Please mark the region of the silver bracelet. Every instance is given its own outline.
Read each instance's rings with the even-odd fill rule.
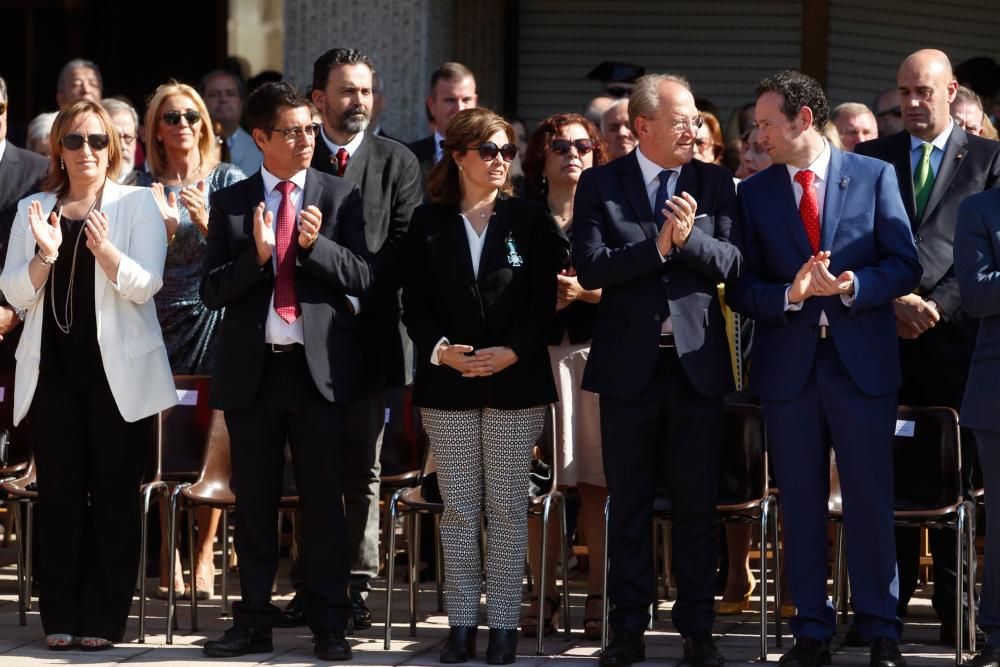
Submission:
[[[51,266],[55,264],[58,258],[58,252],[50,256],[44,255],[40,249],[36,254],[36,255],[45,266]]]

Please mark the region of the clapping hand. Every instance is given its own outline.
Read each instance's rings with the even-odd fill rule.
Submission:
[[[829,261],[812,263],[812,278],[811,285],[814,295],[821,296],[846,295],[854,295],[854,273],[846,270],[836,277],[830,273],[828,267]]]
[[[307,249],[312,247],[316,243],[322,223],[322,213],[314,204],[302,209],[299,220],[299,229],[298,242],[301,248]]]
[[[176,233],[179,226],[179,211],[177,198],[173,192],[168,193],[165,197],[165,191],[164,186],[160,183],[153,183],[151,187],[153,195],[164,221],[168,240],[172,239]]]
[[[672,244],[683,249],[692,230],[697,210],[697,202],[688,192],[682,192],[680,196],[676,195],[665,202],[665,207],[662,211],[666,218],[666,223],[672,224]]]
[[[275,236],[273,226],[273,215],[270,211],[266,211],[265,203],[260,202],[253,212],[253,234],[259,266],[263,266],[271,259],[275,245]]]
[[[187,210],[192,221],[203,235],[207,235],[208,222],[207,199],[207,186],[204,180],[199,180],[195,186],[190,186],[183,188],[180,192],[180,200]]]
[[[821,251],[810,257],[802,266],[791,283],[788,293],[788,300],[790,304],[800,303],[809,297],[817,295],[813,282],[813,267],[818,264],[828,266],[829,263],[830,251]]]
[[[62,241],[62,233],[57,214],[53,211],[46,222],[42,206],[40,201],[36,200],[30,203],[28,210],[28,222],[42,256],[51,257],[57,255]]]

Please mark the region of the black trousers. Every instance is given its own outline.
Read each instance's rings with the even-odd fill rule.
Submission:
[[[241,601],[234,604],[235,624],[260,629],[270,628],[280,611],[271,602],[271,591],[278,564],[277,510],[282,493],[285,443],[289,444],[301,508],[300,571],[304,588],[307,622],[314,632],[327,628],[344,630],[349,614],[347,533],[342,496],[342,453],[344,408],[321,397],[309,372],[303,348],[291,352],[268,354],[261,383],[251,404],[240,410],[226,410],[225,417],[231,440],[232,484],[236,497],[235,539],[240,558]]]
[[[958,326],[948,321],[942,321],[916,339],[900,341],[903,381],[899,394],[899,404],[913,406],[948,406],[958,411],[961,405],[975,341],[976,327],[968,323]],[[943,625],[953,625],[955,616],[956,559],[954,531],[942,528],[932,528],[928,531],[930,551],[932,555],[934,584],[931,604]],[[900,527],[896,529],[896,543],[899,578],[899,612],[902,617],[917,585],[919,570],[919,528]],[[977,459],[975,435],[971,429],[961,428],[962,484],[968,489],[972,488],[973,462]]]
[[[714,590],[718,536],[716,514],[719,461],[723,431],[723,399],[704,397],[694,388],[683,369],[674,348],[663,348],[658,356],[657,367],[649,386],[638,399],[600,398],[603,461],[611,502],[609,521],[609,597],[614,606],[609,622],[615,632],[644,632],[649,620],[648,608],[655,598],[654,566],[652,556],[652,510],[658,486],[668,486],[672,507],[672,550],[678,597],[672,611],[672,622],[683,637],[711,630],[714,620]]]
[[[152,442],[152,417],[129,423],[122,418],[101,369],[86,384],[41,373],[27,418],[32,428],[40,507],[47,520],[39,522],[40,572],[39,606],[45,634],[63,633],[104,638],[116,642],[123,639],[136,581],[140,552],[140,516],[139,487]]]

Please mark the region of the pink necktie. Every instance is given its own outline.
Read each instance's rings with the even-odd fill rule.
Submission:
[[[280,318],[288,323],[295,321],[301,313],[295,286],[294,274],[295,268],[295,251],[293,238],[295,234],[295,207],[289,196],[295,187],[291,181],[282,181],[276,186],[282,197],[278,211],[275,239],[277,258],[277,271],[274,295],[274,307]]]
[[[815,174],[809,170],[801,170],[793,177],[803,187],[803,193],[800,202],[799,211],[813,254],[819,253],[820,248],[820,229],[819,208],[817,198],[812,186]]]

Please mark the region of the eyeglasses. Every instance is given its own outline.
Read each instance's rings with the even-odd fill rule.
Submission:
[[[554,139],[551,141],[550,148],[552,152],[558,155],[564,155],[568,153],[571,147],[574,147],[579,155],[585,155],[593,151],[594,147],[592,140],[588,139],[579,139],[572,141],[565,139]]]
[[[167,125],[175,126],[179,124],[182,117],[187,121],[189,125],[194,125],[201,121],[201,115],[199,111],[189,109],[183,112],[172,110],[166,112],[162,115],[162,119]]]
[[[123,133],[119,135],[121,143],[125,145],[131,145],[136,139],[136,135],[124,134]]]
[[[898,106],[896,106],[877,113],[875,118],[882,118],[886,116],[891,115],[900,118],[902,117],[901,108]]]
[[[704,118],[700,116],[694,116],[696,117],[684,118],[679,118],[671,121],[671,126],[674,131],[680,133],[689,130],[694,134],[704,126]]]
[[[494,160],[498,154],[502,157],[505,162],[511,162],[517,154],[518,150],[516,144],[508,143],[498,147],[496,143],[492,142],[483,142],[477,147],[467,147],[466,150],[477,150],[480,157],[483,161],[490,162]]]
[[[281,133],[286,141],[292,142],[297,141],[304,136],[313,137],[318,136],[321,125],[313,123],[302,127],[293,127],[284,129],[274,128],[265,128],[272,131]]]
[[[63,136],[60,141],[63,147],[69,150],[80,150],[85,142],[93,151],[100,151],[106,149],[109,144],[109,138],[107,134],[92,134],[84,135],[74,133]]]

